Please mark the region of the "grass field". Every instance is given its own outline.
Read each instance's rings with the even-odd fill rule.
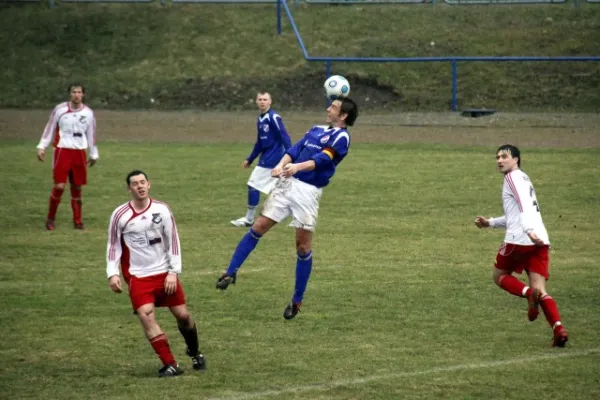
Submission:
[[[479,120],[481,135],[476,147],[460,144],[460,133],[475,128],[438,126],[435,121],[421,129],[438,135],[439,144],[428,143],[422,132],[421,143],[403,143],[382,137],[359,137],[363,132],[394,129],[390,126],[359,124],[355,131],[357,139],[330,186],[325,189],[314,246],[314,266],[301,315],[291,322],[280,317],[293,289],[295,255],[292,229],[282,224],[264,238],[239,274],[238,284],[219,294],[213,285],[244,231],[227,224],[244,211],[247,173],[238,167],[248,151],[253,136],[239,133],[224,138],[180,137],[180,125],[158,138],[162,123],[169,126],[168,114],[148,123],[149,115],[120,114],[123,129],[104,121],[113,138],[100,140],[101,162],[90,171],[89,183],[84,192],[84,215],[87,231],[73,231],[67,194],[63,199],[54,233],[43,229],[50,183],[50,165],[37,162],[33,151],[37,134],[23,133],[37,114],[25,119],[0,113],[2,202],[4,210],[0,219],[0,302],[1,399],[146,399],[171,398],[232,399],[595,399],[600,397],[600,307],[598,264],[600,201],[600,145],[581,147],[579,130],[544,117],[544,126],[503,129],[504,137]],[[184,354],[184,343],[167,311],[159,311],[159,319],[186,374],[170,381],[154,378],[159,364],[131,311],[127,296],[112,294],[106,284],[104,259],[109,212],[128,198],[122,179],[133,167],[145,169],[153,182],[152,195],[171,204],[178,222],[184,265],[182,281],[197,322],[209,369],[204,375],[194,374]],[[503,233],[477,230],[472,222],[475,215],[500,215],[501,176],[495,171],[493,152],[499,140],[515,140],[520,144],[548,141],[538,149],[523,147],[523,167],[533,180],[553,246],[549,290],[558,303],[571,338],[566,349],[551,349],[551,331],[542,315],[534,324],[526,320],[526,302],[497,289],[491,281],[491,266]],[[594,124],[587,128],[589,143],[597,143]],[[397,135],[417,129],[407,124]],[[548,138],[562,139],[560,147]],[[135,125],[138,136],[128,135]],[[246,120],[248,132],[254,120]]]

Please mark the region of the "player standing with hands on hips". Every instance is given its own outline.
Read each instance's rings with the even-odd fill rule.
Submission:
[[[540,305],[553,331],[553,346],[564,347],[568,340],[568,335],[560,320],[560,314],[555,301],[546,291],[545,284],[549,277],[549,237],[543,222],[533,185],[528,176],[520,169],[521,163],[520,151],[517,147],[506,144],[496,150],[496,160],[499,171],[505,175],[502,193],[504,216],[494,218],[476,217],[475,225],[480,228],[505,228],[506,232],[504,242],[497,253],[495,266],[493,272],[493,280],[501,288],[513,295],[528,298],[528,317],[531,322],[537,318]],[[530,288],[513,275],[513,271],[519,274],[524,270],[528,274]]]
[[[256,103],[259,109],[260,113],[257,119],[257,139],[252,151],[248,157],[242,164],[242,168],[248,168],[260,154],[260,159],[257,166],[254,169],[248,181],[248,206],[246,216],[231,221],[231,224],[240,227],[248,227],[252,225],[254,221],[255,210],[260,200],[260,193],[269,194],[275,186],[277,179],[271,176],[271,170],[279,161],[287,149],[291,148],[291,140],[283,123],[281,116],[271,109],[272,100],[271,95],[267,92],[258,92],[256,99]]]
[[[335,172],[336,168],[348,153],[350,145],[350,135],[347,128],[353,125],[358,115],[358,107],[349,97],[334,101],[327,110],[327,125],[317,125],[310,129],[301,140],[289,149],[272,171],[272,176],[279,178],[275,187],[265,202],[260,216],[239,243],[226,270],[216,283],[218,289],[225,290],[230,284],[235,283],[238,270],[249,255],[253,251],[261,237],[277,224],[289,216],[293,217],[292,226],[296,227],[296,245],[297,255],[295,289],[292,299],[284,310],[283,317],[288,320],[294,318],[299,311],[312,268],[312,239],[317,220],[322,188],[328,185]]]
[[[193,369],[202,371],[206,369],[204,357],[200,351],[196,324],[187,309],[185,295],[178,277],[182,270],[180,243],[175,220],[168,205],[149,197],[150,182],[144,171],[136,170],[127,175],[126,182],[132,196],[132,200],[116,208],[111,216],[108,233],[107,256],[107,274],[109,286],[114,293],[122,293],[122,287],[119,270],[120,265],[125,280],[129,287],[129,295],[133,308],[141,323],[148,340],[164,366],[158,371],[160,377],[176,376],[183,373],[171,352],[169,343],[165,334],[156,321],[155,307],[168,307],[177,321],[178,328],[187,346],[187,355],[191,358]]]
[[[87,165],[93,166],[99,158],[96,142],[96,122],[94,112],[83,103],[86,88],[81,84],[77,83],[69,85],[68,89],[70,101],[58,104],[53,110],[37,148],[37,156],[40,161],[44,162],[46,154],[45,149],[52,143],[54,147],[52,167],[54,183],[49,201],[49,208],[46,221],[46,229],[55,230],[55,216],[68,179],[69,180],[71,195],[71,204],[75,229],[84,229],[82,214],[82,186],[87,183]],[[89,149],[89,158],[86,166],[86,149]]]

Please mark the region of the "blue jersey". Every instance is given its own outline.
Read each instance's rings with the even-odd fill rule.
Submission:
[[[315,186],[319,188],[327,186],[330,180],[335,173],[337,166],[348,153],[350,144],[350,135],[346,128],[334,128],[326,126],[315,126],[308,131],[304,137],[286,152],[292,159],[292,163],[300,163],[311,160],[315,161],[315,169],[311,171],[302,171],[295,174],[295,178],[304,182]]]
[[[258,155],[261,155],[258,166],[271,169],[275,167],[284,155],[286,150],[291,147],[291,140],[283,123],[281,116],[271,109],[257,117],[257,140],[251,154],[247,159],[249,163],[252,163]]]

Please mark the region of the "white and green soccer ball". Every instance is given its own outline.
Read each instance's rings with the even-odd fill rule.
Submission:
[[[342,98],[347,97],[350,93],[350,85],[347,79],[340,75],[333,75],[326,80],[324,84],[325,94],[328,99],[332,101]]]

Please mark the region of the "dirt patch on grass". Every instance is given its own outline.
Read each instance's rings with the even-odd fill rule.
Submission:
[[[600,116],[596,114],[518,114],[500,113],[480,118],[466,118],[454,113],[401,113],[373,114],[368,112],[362,112],[352,132],[354,143],[413,143],[488,146],[496,146],[508,142],[525,147],[571,148],[600,147]],[[149,110],[139,111],[120,111],[98,110],[96,114],[97,118],[99,142],[106,141],[150,141],[222,143],[253,142],[256,134],[255,127],[256,113],[247,111],[233,112],[166,111]],[[50,110],[0,110],[0,139],[15,139],[38,140],[47,121]],[[311,125],[325,123],[325,111],[317,112],[296,112],[282,113],[282,117],[294,141],[298,140]]]

